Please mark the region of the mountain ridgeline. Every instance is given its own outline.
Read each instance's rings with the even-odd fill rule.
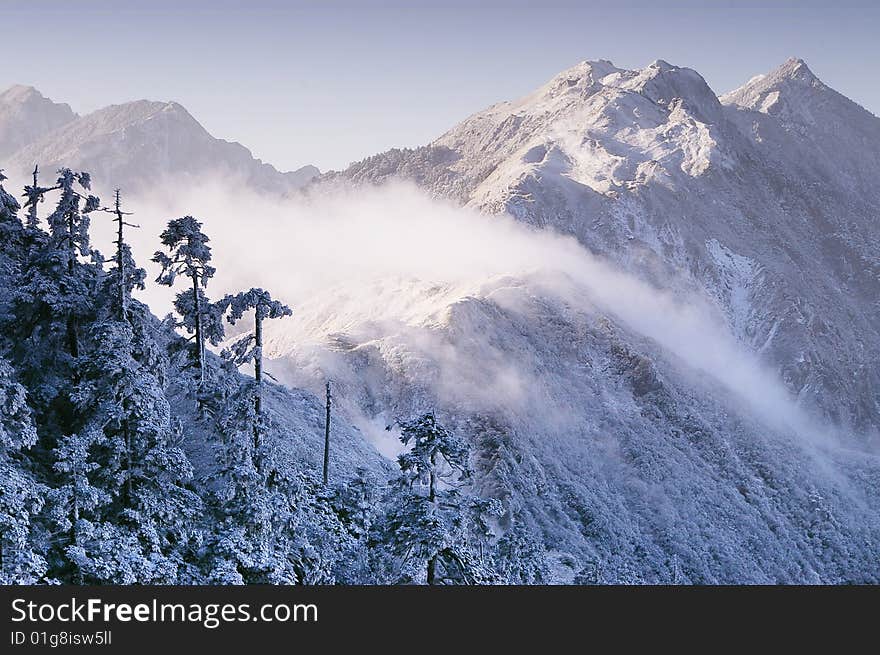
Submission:
[[[0,153],[8,176],[16,180],[26,180],[36,163],[49,172],[62,167],[89,171],[99,183],[115,184],[130,193],[142,192],[166,183],[196,183],[211,179],[224,179],[262,192],[280,196],[298,189],[320,172],[314,166],[306,166],[291,172],[280,172],[272,166],[254,158],[249,150],[237,143],[214,138],[178,103],[141,100],[103,108],[83,116],[76,115],[68,105],[54,103],[31,87],[15,86],[0,94]]]

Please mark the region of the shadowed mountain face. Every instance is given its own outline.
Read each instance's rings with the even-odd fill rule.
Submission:
[[[67,106],[54,104],[31,88],[13,87],[0,95],[0,155],[3,159],[2,165],[13,179],[23,179],[37,163],[47,174],[61,166],[90,171],[96,181],[110,188],[119,187],[135,193],[166,184],[184,185],[208,179],[227,179],[230,183],[243,185],[260,192],[282,195],[301,187],[319,173],[315,167],[307,166],[292,172],[283,173],[253,157],[248,149],[239,144],[214,138],[179,103],[152,102],[144,100],[109,106],[82,117],[74,115]]]

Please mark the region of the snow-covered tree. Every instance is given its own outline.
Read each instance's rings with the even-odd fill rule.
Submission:
[[[129,244],[125,242],[124,227],[139,227],[126,221],[125,217],[132,214],[122,210],[120,190],[116,188],[113,208],[102,208],[103,211],[113,214],[116,225],[117,236],[115,241],[116,249],[115,260],[116,266],[110,273],[110,281],[113,287],[116,300],[117,309],[120,320],[127,320],[129,300],[133,289],[144,289],[145,271],[137,266],[134,261]]]
[[[464,494],[460,489],[470,478],[469,449],[467,443],[440,424],[432,412],[401,424],[401,442],[410,449],[397,457],[401,474],[391,494],[386,514],[373,531],[375,545],[389,544],[399,558],[390,574],[393,578],[416,581],[422,578],[417,569],[424,570],[426,584],[478,584],[492,581],[495,576],[486,544],[490,536],[486,515],[501,515],[501,505],[493,500],[484,500]]]
[[[0,168],[0,320],[8,316],[10,297],[9,291],[17,284],[17,277],[19,270],[19,265],[23,255],[23,237],[24,229],[18,215],[20,207],[18,201],[4,189],[3,182],[7,179]]]
[[[210,263],[212,256],[208,238],[202,231],[202,224],[191,215],[171,220],[161,235],[161,241],[170,254],[157,251],[152,260],[161,265],[162,271],[156,280],[160,285],[173,286],[178,275],[188,278],[191,288],[178,294],[174,306],[183,318],[181,325],[195,336],[195,360],[199,373],[200,387],[205,381],[205,339],[218,342],[222,335],[222,324],[219,337],[216,331],[219,322],[214,315],[210,315],[210,303],[201,290],[207,287],[208,281],[217,271]],[[206,326],[206,316],[216,319]],[[210,328],[207,335],[205,327]]]
[[[546,558],[546,550],[539,538],[530,531],[522,521],[513,521],[511,526],[497,541],[494,546],[496,569],[503,581],[507,584],[523,585],[528,584],[547,584],[549,576],[549,565]]]
[[[21,230],[21,223],[18,217],[18,213],[20,206],[17,200],[4,189],[2,182],[8,179],[4,174],[2,169],[0,169],[0,226],[1,234],[5,237],[5,232],[11,228]]]
[[[54,529],[52,535],[50,563],[53,573],[64,579],[69,579],[78,584],[86,583],[85,570],[89,564],[85,550],[85,539],[95,524],[94,517],[100,507],[108,502],[107,494],[92,483],[89,475],[99,468],[99,464],[93,460],[90,449],[104,437],[100,431],[84,429],[80,432],[59,438],[57,447],[54,451],[54,472],[58,475],[59,483],[49,491],[49,517]]]
[[[336,541],[337,547],[343,551],[334,564],[334,577],[343,584],[370,584],[376,582],[375,570],[390,568],[384,550],[371,548],[370,537],[373,525],[382,510],[384,480],[364,467],[358,467],[351,478],[338,481],[328,488],[322,489],[322,497],[334,513],[345,532]]]
[[[63,264],[67,271],[67,277],[63,282],[75,288],[81,281],[77,275],[76,265],[78,256],[87,256],[91,254],[89,234],[89,213],[98,208],[99,202],[98,198],[92,195],[83,195],[76,187],[88,191],[90,187],[90,174],[82,172],[74,172],[64,167],[59,172],[56,189],[60,190],[60,196],[55,209],[47,219],[52,246],[59,255]],[[79,344],[77,331],[80,314],[80,307],[83,303],[82,290],[77,289],[71,296],[69,309],[65,312],[67,319],[67,341],[71,356],[75,358],[79,356]]]
[[[26,400],[26,390],[15,381],[12,367],[0,358],[0,584],[33,583],[39,580],[46,571],[46,563],[35,543],[34,520],[43,507],[46,488],[34,478],[26,451],[36,443],[37,436]]]
[[[33,184],[24,186],[24,195],[27,199],[24,206],[27,211],[27,227],[31,230],[36,230],[39,223],[39,219],[37,209],[37,205],[45,201],[45,193],[58,189],[58,185],[51,187],[41,187],[38,182],[39,172],[39,166],[35,165],[33,172]]]
[[[152,338],[148,328],[143,328],[144,308],[138,303],[128,317],[132,324],[111,319],[95,324],[92,337],[95,348],[83,373],[84,377],[77,389],[76,399],[81,412],[94,414],[95,429],[103,433],[92,452],[101,466],[92,477],[107,493],[110,503],[100,511],[103,522],[113,524],[119,535],[125,538],[129,552],[125,570],[112,571],[115,581],[132,580],[144,582],[172,579],[187,548],[201,504],[199,497],[187,488],[193,474],[191,465],[179,445],[180,435],[172,420],[170,408],[157,374],[157,363],[142,354],[156,351],[153,345],[141,343]],[[99,542],[93,546],[103,549]]]
[[[37,447],[43,452],[53,450],[60,435],[77,433],[82,424],[72,411],[69,399],[69,385],[76,379],[80,346],[79,325],[92,323],[98,313],[100,284],[103,274],[100,255],[90,249],[88,233],[89,215],[99,201],[92,195],[83,195],[90,185],[89,174],[62,169],[58,177],[59,200],[49,219],[49,234],[38,227],[24,230],[22,245],[18,247],[16,270],[8,298],[9,317],[0,316],[6,337],[6,355],[15,367],[20,381],[28,390],[28,396],[41,437]],[[91,261],[82,259],[83,254],[91,255]]]
[[[209,505],[213,511],[216,524],[202,552],[209,582],[225,584],[275,583],[291,584],[302,581],[294,543],[298,518],[297,510],[303,495],[301,480],[289,474],[284,466],[274,464],[274,452],[261,443],[256,449],[252,437],[253,422],[257,419],[248,385],[240,385],[230,395],[217,420],[215,433],[218,471],[212,478],[212,492]]]
[[[217,304],[223,310],[228,309],[227,321],[234,325],[249,309],[254,311],[254,331],[238,340],[225,354],[236,366],[252,361],[254,368],[254,410],[255,418],[253,427],[254,449],[259,449],[261,431],[263,367],[262,351],[263,343],[263,320],[274,319],[292,315],[292,310],[281,302],[273,300],[269,292],[259,288],[253,288],[235,295],[228,295]]]

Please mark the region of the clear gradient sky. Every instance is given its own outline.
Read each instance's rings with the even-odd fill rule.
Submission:
[[[378,1],[216,0],[206,1],[0,0],[0,89],[16,83],[33,85],[55,101],[67,102],[79,113],[138,98],[179,101],[215,136],[241,142],[261,158],[286,171],[311,162],[325,171],[392,147],[424,145],[463,118],[495,102],[524,95],[560,71],[584,59],[609,59],[622,68],[643,67],[658,58],[697,69],[720,94],[796,55],[804,59],[820,79],[880,115],[880,4],[876,0],[774,1],[697,0],[528,2],[521,0]]]

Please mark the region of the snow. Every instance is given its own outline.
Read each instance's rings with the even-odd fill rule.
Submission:
[[[331,260],[330,281],[293,301],[294,317],[265,326],[266,368],[292,389],[267,389],[267,404],[284,426],[274,445],[283,461],[318,466],[322,384],[331,377],[339,419],[340,475],[351,474],[361,461],[382,476],[402,448],[384,427],[431,410],[472,449],[473,493],[502,500],[506,512],[542,537],[555,581],[752,583],[880,581],[880,464],[875,443],[880,433],[877,257],[880,160],[880,121],[818,80],[801,60],[794,59],[719,99],[697,72],[661,60],[633,72],[604,61],[582,62],[524,98],[495,105],[467,119],[424,148],[383,153],[315,183],[308,198],[281,205],[292,223],[249,235],[247,245],[282,283]],[[178,104],[131,103],[75,120],[28,153],[52,152],[116,170],[140,170],[137,144],[182,142],[187,166],[201,167],[208,155],[233,152],[212,142]],[[330,211],[320,200],[354,184],[352,209],[382,207],[367,226],[325,215],[325,231],[295,221],[299,201]],[[211,470],[209,435],[193,431],[185,444],[198,473]],[[426,192],[417,203],[397,187],[364,187],[398,177],[411,179]],[[146,159],[164,170],[190,170],[159,146]],[[227,160],[234,170],[252,170],[249,155]],[[428,196],[452,199],[465,210],[434,203]],[[241,218],[230,200],[229,221]]]
[[[755,278],[760,267],[751,259],[733,252],[714,239],[710,239],[705,245],[713,258],[723,281],[723,287],[727,292],[724,304],[730,313],[730,323],[735,333],[745,338],[751,312],[753,311],[749,296]]]
[[[571,235],[628,273],[663,289],[683,304],[714,308],[732,338],[757,357],[771,378],[778,374],[789,400],[769,403],[759,418],[760,397],[742,405],[694,353],[714,349],[696,331],[676,345],[659,336],[650,311],[641,325],[592,290],[571,304],[560,303],[519,270],[490,287],[444,288],[431,309],[425,287],[395,283],[382,289],[380,305],[419,307],[402,326],[361,322],[348,310],[335,338],[347,347],[322,354],[320,329],[313,330],[310,349],[277,350],[279,370],[289,363],[288,381],[301,383],[300,369],[329,368],[355,388],[351,412],[404,412],[413,407],[439,407],[462,423],[487,415],[507,435],[510,460],[483,480],[526,510],[556,552],[605,562],[607,579],[667,580],[676,556],[684,578],[693,581],[815,581],[836,579],[843,561],[862,560],[854,569],[877,575],[876,521],[854,508],[879,506],[868,479],[876,479],[878,462],[872,448],[880,429],[876,368],[864,363],[879,362],[877,257],[866,244],[878,242],[880,121],[815,78],[802,61],[794,60],[719,99],[695,72],[660,62],[636,72],[590,62],[578,64],[522,100],[498,104],[469,118],[423,149],[372,158],[333,178],[361,184],[401,177],[488,214],[507,212],[518,220]],[[808,499],[817,490],[835,518],[819,546],[808,546],[802,534],[817,530]],[[773,423],[768,413],[792,401],[812,417],[792,430]],[[837,435],[816,450],[803,439],[810,432]],[[497,364],[517,362],[512,371]]]

